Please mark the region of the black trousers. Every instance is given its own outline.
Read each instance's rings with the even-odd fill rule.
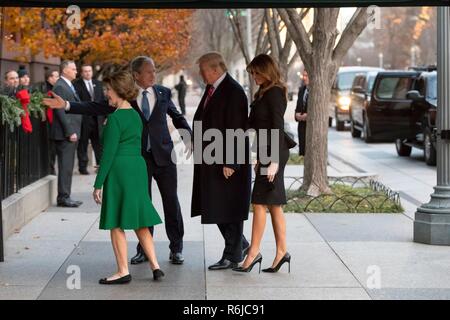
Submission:
[[[50,139],[48,143],[49,164],[50,168],[50,174],[54,175],[56,174],[56,170],[55,166],[56,162],[56,152],[55,141]]]
[[[59,141],[54,141],[56,151],[58,166],[58,191],[57,202],[60,202],[70,197],[71,191],[72,179],[74,164],[75,155],[75,151],[77,148],[77,143],[72,142],[65,140]]]
[[[91,141],[95,156],[97,164],[100,163],[102,148],[100,141],[100,136],[98,128],[97,118],[92,116],[83,116],[82,124],[81,129],[81,134],[77,150],[78,164],[80,172],[87,169],[89,159],[87,149],[88,151],[89,140]]]
[[[236,223],[218,224],[218,227],[225,241],[225,246],[222,257],[229,260],[233,262],[239,263],[243,260],[242,251],[249,246],[249,243],[243,234],[243,229],[244,221]]]
[[[182,114],[185,115],[186,113],[185,97],[186,96],[182,95],[178,97],[179,104]]]
[[[300,121],[298,124],[298,129],[299,147],[299,154],[300,156],[304,156],[305,155],[306,147],[306,122],[304,121]]]
[[[170,242],[169,249],[174,253],[182,252],[183,248],[183,242],[184,230],[183,219],[177,193],[177,172],[176,165],[172,163],[167,166],[157,166],[152,154],[150,153],[144,157],[147,165],[149,192],[150,198],[152,198],[151,187],[153,178],[155,179],[162,198],[166,233]],[[136,250],[139,252],[143,251],[139,243]],[[154,227],[148,227],[152,235],[154,234]]]

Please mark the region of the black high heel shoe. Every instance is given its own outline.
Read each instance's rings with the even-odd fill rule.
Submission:
[[[153,269],[153,278],[155,281],[159,280],[159,279],[164,277],[165,275],[163,271],[159,269],[155,269],[154,271]]]
[[[261,269],[262,255],[259,253],[252,262],[247,268],[239,267],[234,268],[231,270],[238,272],[244,272],[248,273],[251,271],[255,264],[259,263],[259,274],[261,271]]]
[[[99,280],[99,284],[107,285],[122,284],[126,284],[130,282],[131,282],[132,278],[130,274],[127,275],[122,277],[114,280],[107,280],[107,278],[104,278]]]
[[[274,273],[278,272],[282,265],[286,262],[288,263],[288,271],[290,274],[290,266],[291,256],[287,251],[286,253],[283,257],[274,268],[270,267],[270,268],[263,269],[262,271],[268,273]]]

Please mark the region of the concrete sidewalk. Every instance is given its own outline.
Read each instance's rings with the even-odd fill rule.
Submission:
[[[190,219],[189,213],[192,184],[192,166],[180,165],[178,169],[179,177],[179,195],[185,221],[185,264],[180,266],[171,265],[168,261],[168,243],[163,226],[157,226],[155,240],[160,263],[167,276],[162,282],[153,283],[148,265],[130,266],[133,282],[124,286],[101,286],[97,284],[98,279],[115,272],[115,263],[108,232],[98,230],[99,207],[91,199],[92,186],[95,176],[74,176],[73,198],[83,200],[84,204],[78,209],[49,208],[6,242],[6,262],[0,265],[0,299],[229,299],[432,299],[450,299],[450,248],[421,245],[412,242],[412,221],[406,215],[398,214],[286,214],[288,245],[292,257],[291,274],[285,266],[278,274],[260,274],[255,270],[249,274],[237,274],[231,271],[207,271],[207,266],[220,258],[224,241],[215,225],[201,225],[198,219]],[[276,249],[269,219],[262,249],[264,267],[271,264]],[[81,271],[81,289],[69,289],[67,284],[73,265]],[[154,205],[162,213],[161,197],[154,185]],[[133,255],[136,242],[135,235],[129,232],[129,256]],[[245,235],[250,236],[251,220],[245,225]],[[372,289],[378,284],[382,285],[380,289]]]
[[[285,265],[278,274],[260,274],[255,270],[249,274],[238,274],[231,271],[208,271],[206,267],[220,259],[224,241],[215,225],[201,225],[198,218],[190,219],[190,200],[192,189],[192,164],[178,165],[178,191],[185,223],[185,263],[179,267],[168,263],[168,242],[163,225],[157,226],[155,239],[159,262],[166,275],[164,281],[153,283],[149,265],[130,266],[134,281],[124,286],[98,286],[98,280],[115,272],[115,261],[108,232],[98,230],[99,208],[91,198],[94,175],[86,176],[75,175],[73,182],[73,198],[85,202],[79,209],[49,208],[6,241],[6,262],[0,264],[0,299],[207,299],[386,299],[450,299],[450,247],[427,246],[412,242],[414,204],[407,205],[405,214],[286,214],[288,249],[292,256],[291,274]],[[402,172],[404,179],[394,169],[386,171],[387,166],[402,165],[397,159],[389,162],[373,159],[373,154],[360,155],[352,154],[347,160],[371,165],[364,171],[380,174],[382,181],[396,183],[392,188],[413,192],[418,186]],[[329,175],[362,173],[339,159],[344,151],[332,143],[330,150],[336,157],[330,157]],[[271,265],[275,252],[275,243],[269,218],[262,248],[263,268]],[[188,95],[187,116],[192,119],[199,97]],[[81,289],[71,289],[72,270],[80,270]],[[154,183],[153,190],[155,208],[163,215],[160,193]],[[134,254],[137,241],[133,233],[129,232],[129,258]],[[285,173],[292,176],[301,175],[302,166],[289,166]],[[251,237],[251,219],[245,225],[245,235]],[[331,139],[334,143],[343,138],[342,134],[332,134]],[[420,193],[431,185],[420,186]],[[405,190],[408,184],[412,190]],[[366,146],[375,150],[376,146]]]

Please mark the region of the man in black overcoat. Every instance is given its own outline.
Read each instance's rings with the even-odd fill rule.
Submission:
[[[237,154],[227,161],[227,152],[226,143],[234,143],[234,141],[226,141],[226,129],[239,129],[246,130],[248,115],[248,106],[246,94],[241,86],[227,73],[227,69],[222,56],[214,52],[203,55],[198,61],[201,75],[207,87],[194,116],[194,155],[195,161],[191,216],[201,216],[201,224],[217,224],[220,231],[225,241],[225,247],[221,259],[216,263],[209,266],[209,270],[229,269],[237,266],[242,260],[250,245],[243,234],[243,222],[248,219],[251,190],[251,168],[248,153],[248,139],[245,140],[245,161],[237,162]],[[224,141],[222,161],[210,164],[202,157],[203,152],[210,142],[203,142],[199,151],[197,138],[211,128],[221,132]],[[236,144],[231,147],[236,151]]]

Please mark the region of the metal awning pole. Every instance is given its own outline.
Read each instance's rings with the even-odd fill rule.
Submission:
[[[450,245],[450,91],[450,6],[438,7],[438,47],[437,51],[438,59],[438,85],[437,124],[437,186],[433,188],[435,191],[431,196],[430,202],[419,207],[415,215],[414,230],[414,242],[436,245]]]

